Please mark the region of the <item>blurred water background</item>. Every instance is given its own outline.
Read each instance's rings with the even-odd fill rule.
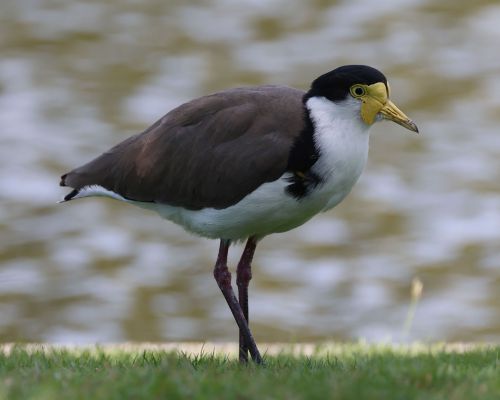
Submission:
[[[171,108],[189,99],[232,86],[277,83],[306,89],[313,78],[342,64],[361,63],[379,67],[389,77],[394,101],[418,123],[422,135],[415,135],[394,124],[380,123],[373,129],[369,163],[360,181],[345,203],[294,231],[269,237],[258,246],[251,289],[251,321],[257,341],[391,340],[500,341],[500,153],[500,4],[493,0],[387,0],[383,1],[269,0],[139,1],[1,0],[0,13],[0,340],[81,343],[126,341],[237,340],[236,327],[211,274],[218,242],[194,237],[152,213],[107,199],[87,199],[67,204],[55,204],[66,192],[58,186],[59,176],[147,126]],[[425,287],[408,337],[402,332],[410,301],[410,281],[418,276]],[[240,245],[230,253],[233,268],[242,249]]]

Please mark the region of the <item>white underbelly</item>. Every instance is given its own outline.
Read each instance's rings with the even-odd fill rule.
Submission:
[[[252,236],[262,237],[272,233],[285,232],[303,224],[316,214],[334,207],[344,199],[350,191],[360,175],[363,162],[358,167],[351,171],[338,170],[301,199],[296,199],[286,192],[286,187],[290,185],[288,173],[283,175],[280,179],[264,184],[237,203],[225,209],[206,208],[199,210],[189,210],[181,207],[164,204],[129,200],[98,185],[93,185],[85,188],[73,199],[91,196],[106,196],[157,212],[160,216],[177,224],[189,231],[204,237],[240,240]]]
[[[258,189],[234,205],[224,209],[207,208],[199,210],[188,210],[180,207],[151,203],[134,203],[142,207],[156,211],[163,217],[182,226],[189,231],[205,237],[238,240],[253,236],[263,237],[272,233],[284,232],[301,225],[320,212],[333,207],[341,201],[349,192],[355,180],[349,185],[338,188],[328,182],[314,190],[302,199],[296,199],[286,193],[285,187],[290,184],[284,176],[279,180],[261,185]]]

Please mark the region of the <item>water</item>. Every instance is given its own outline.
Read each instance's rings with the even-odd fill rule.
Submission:
[[[55,202],[66,192],[57,186],[60,175],[145,127],[173,107],[191,98],[232,86],[268,83],[287,84],[305,89],[314,77],[344,63],[366,63],[380,68],[389,78],[395,102],[418,123],[422,135],[413,135],[394,124],[380,124],[373,129],[369,165],[345,203],[294,231],[266,238],[257,249],[251,291],[251,321],[258,341],[301,341],[326,339],[500,341],[500,115],[499,4],[495,1],[377,1],[342,2],[266,0],[226,1],[79,2],[75,0],[8,0],[0,3],[0,330],[0,340],[89,343],[111,341],[236,340],[236,328],[211,274],[218,243],[185,234],[182,229],[147,212],[107,199],[88,199],[60,206]],[[410,300],[410,281],[415,277],[422,279],[424,289],[409,336],[402,335]],[[231,262],[234,267],[242,247],[231,251]]]

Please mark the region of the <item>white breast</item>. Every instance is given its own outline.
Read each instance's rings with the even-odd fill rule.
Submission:
[[[330,197],[323,210],[327,210],[337,205],[350,191],[358,179],[366,164],[369,145],[369,126],[360,119],[360,111],[361,103],[357,100],[349,98],[338,105],[324,98],[313,97],[306,103],[315,126],[315,139],[320,151],[320,157],[313,167],[313,171],[325,179],[324,190],[328,192]]]

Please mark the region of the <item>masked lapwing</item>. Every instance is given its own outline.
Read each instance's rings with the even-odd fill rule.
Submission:
[[[247,361],[248,351],[256,363],[263,362],[248,325],[248,285],[251,278],[251,263],[258,240],[269,234],[288,231],[305,223],[315,215],[333,208],[346,197],[359,177],[366,163],[369,144],[369,129],[378,121],[389,120],[417,133],[417,127],[390,99],[389,83],[381,72],[369,66],[349,65],[337,68],[315,79],[307,92],[289,87],[272,85],[229,89],[190,101],[172,110],[144,131],[123,141],[90,162],[62,176],[60,185],[73,188],[63,201],[92,196],[104,196],[152,210],[196,235],[221,240],[213,273],[238,325],[240,334],[240,361]],[[238,299],[233,290],[227,260],[230,243],[247,239],[243,253],[237,267]]]

